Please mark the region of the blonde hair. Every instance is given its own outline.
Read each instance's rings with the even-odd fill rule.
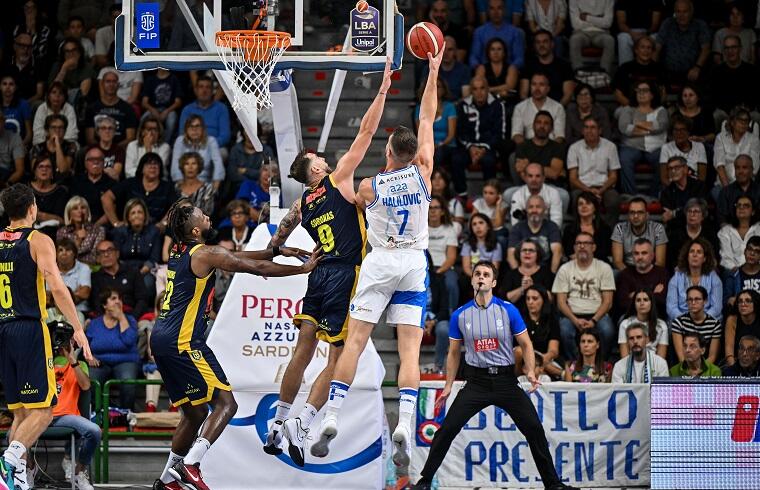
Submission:
[[[90,223],[92,218],[91,213],[90,207],[87,201],[82,197],[77,195],[70,198],[66,204],[64,212],[64,224],[67,226],[71,224],[70,213],[75,206],[82,205],[85,207],[86,211],[84,221],[86,223]]]

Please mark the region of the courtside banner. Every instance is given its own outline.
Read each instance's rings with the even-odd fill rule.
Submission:
[[[649,384],[585,384],[558,382],[545,384],[530,396],[545,430],[556,469],[566,484],[584,487],[646,486],[650,482],[649,459],[650,403]],[[437,474],[441,487],[528,488],[543,488],[526,441],[506,412],[492,405],[474,416],[455,439]],[[456,382],[444,411],[435,412],[434,401],[444,384],[441,380],[421,383],[417,422],[417,436],[414,441],[410,473],[417,479],[429,452],[429,442],[464,382]]]
[[[201,468],[209,487],[223,489],[378,489],[383,483],[384,455],[383,429],[385,417],[380,389],[385,370],[371,340],[360,359],[356,377],[339,418],[339,435],[331,444],[331,453],[327,458],[319,459],[312,457],[309,451],[322,418],[322,411],[311,424],[311,432],[305,444],[306,466],[301,469],[294,464],[286,451],[278,456],[267,455],[263,450],[268,428],[273,419],[281,381],[296,344],[298,331],[293,324],[292,317],[301,312],[301,302],[307,286],[307,275],[268,279],[238,272],[233,279],[208,339],[232,386],[239,408],[230,425],[210,450]],[[295,417],[300,413],[312,384],[326,364],[329,349],[326,343],[320,342],[311,365],[306,370],[303,383],[290,414]],[[260,224],[253,234],[246,250],[260,250],[267,247],[273,228]],[[293,232],[285,245],[312,251],[314,244],[306,231],[299,225]],[[297,258],[277,257],[275,262],[296,265],[302,264]]]

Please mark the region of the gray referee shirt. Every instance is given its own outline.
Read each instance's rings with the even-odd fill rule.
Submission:
[[[493,297],[488,307],[482,308],[473,300],[454,311],[450,319],[449,338],[463,341],[465,348],[465,360],[467,364],[476,367],[484,368],[496,366],[505,366],[514,364],[513,341],[513,336],[526,331],[526,326],[517,308],[509,302]]]

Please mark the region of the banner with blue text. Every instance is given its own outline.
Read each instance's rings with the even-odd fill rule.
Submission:
[[[585,487],[645,486],[650,482],[649,456],[650,442],[650,386],[643,384],[584,384],[559,382],[545,384],[530,396],[545,430],[556,469],[564,483]],[[500,488],[520,488],[543,487],[525,438],[517,429],[511,417],[499,407],[491,406],[476,414],[466,425],[453,442],[437,474],[441,486]],[[434,402],[443,386],[442,380],[421,383],[417,422],[417,436],[414,443],[410,473],[416,479],[424,465],[435,430],[441,423],[464,382],[456,382],[445,410],[435,411]]]

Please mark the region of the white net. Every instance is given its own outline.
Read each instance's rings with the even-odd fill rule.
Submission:
[[[216,39],[217,50],[228,72],[232,75],[233,80],[232,89],[235,95],[231,106],[236,110],[255,109],[260,110],[272,107],[269,84],[275,66],[282,54],[290,45],[290,37],[284,33],[277,33],[266,31],[242,31],[234,32],[228,31],[218,33]]]

